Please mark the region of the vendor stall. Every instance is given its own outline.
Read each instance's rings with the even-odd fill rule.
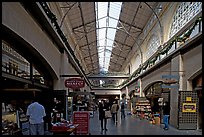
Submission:
[[[73,124],[72,122],[64,121],[63,122],[59,122],[52,125],[52,129],[50,131],[55,135],[65,135],[76,134],[77,128],[79,125],[80,124]]]

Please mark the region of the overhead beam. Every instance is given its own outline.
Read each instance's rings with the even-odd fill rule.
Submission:
[[[80,11],[81,16],[80,16],[82,20],[82,24],[85,32],[86,33],[85,37],[86,37],[87,44],[88,42],[89,44],[86,31],[85,22],[84,24],[84,19],[81,6],[81,1],[78,6]],[[90,51],[90,47],[88,46],[89,51],[89,55],[91,55]],[[92,59],[91,57],[91,62],[93,62]],[[93,66],[92,66],[93,68],[95,67]]]
[[[76,28],[77,30],[78,28],[83,27],[90,24],[94,22],[96,22],[96,20],[89,22],[83,24],[73,28],[72,29],[74,32]]]
[[[112,54],[117,56],[123,59],[127,59],[126,58],[114,53],[113,51]]]
[[[116,64],[114,65],[122,66],[122,65],[112,61],[111,59],[110,62]]]
[[[99,53],[95,53],[89,56],[84,57],[84,61],[85,59],[90,57],[91,58],[93,56],[98,54]]]
[[[95,61],[97,62],[93,62],[86,65],[88,66],[94,64],[99,62],[100,61]]]
[[[123,75],[119,76],[114,76],[100,75],[97,75],[93,76],[88,76],[88,79],[102,79],[113,80],[118,79],[116,80],[121,79],[126,79],[130,77],[128,76],[121,76]]]
[[[138,13],[141,2],[140,2],[136,10],[136,12],[134,16],[132,21],[131,22],[132,25],[134,21],[136,17],[136,16]],[[131,27],[127,30],[129,31],[125,30],[125,32],[131,36],[135,42],[136,42],[134,38],[132,37],[133,36],[128,33],[129,32]],[[128,37],[125,37],[125,43],[126,41]],[[123,52],[121,50],[119,55]],[[118,60],[117,58],[117,60],[116,63]],[[138,47],[140,47],[139,45]],[[121,25],[122,25],[122,24],[121,23]],[[129,50],[129,52],[130,52],[130,51]]]
[[[122,46],[126,46],[127,47],[132,48],[132,46],[122,43],[116,40],[115,41],[115,42],[121,44]]]

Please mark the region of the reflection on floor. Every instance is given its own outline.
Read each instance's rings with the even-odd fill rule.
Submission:
[[[144,119],[140,120],[140,119],[136,117],[131,115],[127,115],[128,110],[127,112],[126,110],[126,118],[121,120],[120,116],[120,112],[118,112],[118,121],[116,124],[110,119],[108,119],[107,124],[108,131],[105,131],[101,132],[99,116],[98,115],[98,111],[95,111],[94,113],[94,117],[90,118],[90,131],[89,131],[91,135],[202,135],[202,132],[199,130],[179,130],[171,126],[169,126],[169,130],[163,130],[164,124],[157,125],[153,124],[150,124],[148,120]]]

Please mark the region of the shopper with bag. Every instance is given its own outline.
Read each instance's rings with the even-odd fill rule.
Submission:
[[[115,102],[117,101],[114,101],[112,107],[111,105],[111,109],[112,119],[114,123],[117,122],[117,113],[119,109],[119,105]]]
[[[107,103],[105,103],[105,100],[101,100],[101,102],[99,104],[99,120],[101,120],[101,130],[102,132],[105,128],[105,131],[107,131],[107,126],[106,128],[107,122],[107,118],[105,116],[105,111],[109,111],[109,108]],[[103,126],[103,121],[104,123],[104,129]]]

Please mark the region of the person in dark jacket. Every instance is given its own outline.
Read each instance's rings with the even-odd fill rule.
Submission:
[[[63,107],[62,106],[62,102],[56,98],[54,98],[54,105],[53,110],[53,114],[52,118],[53,116],[53,121],[52,122],[54,123],[61,122],[62,114],[63,110],[62,112]]]
[[[101,100],[101,102],[99,104],[99,120],[101,120],[101,131],[103,131],[104,129],[105,128],[105,131],[107,131],[106,124],[107,126],[107,119],[105,117],[105,111],[108,110],[109,110],[108,104],[105,103],[105,100]],[[103,121],[104,123],[104,128],[103,127]]]
[[[125,119],[125,106],[124,102],[122,102],[121,107],[121,120],[123,116]]]

